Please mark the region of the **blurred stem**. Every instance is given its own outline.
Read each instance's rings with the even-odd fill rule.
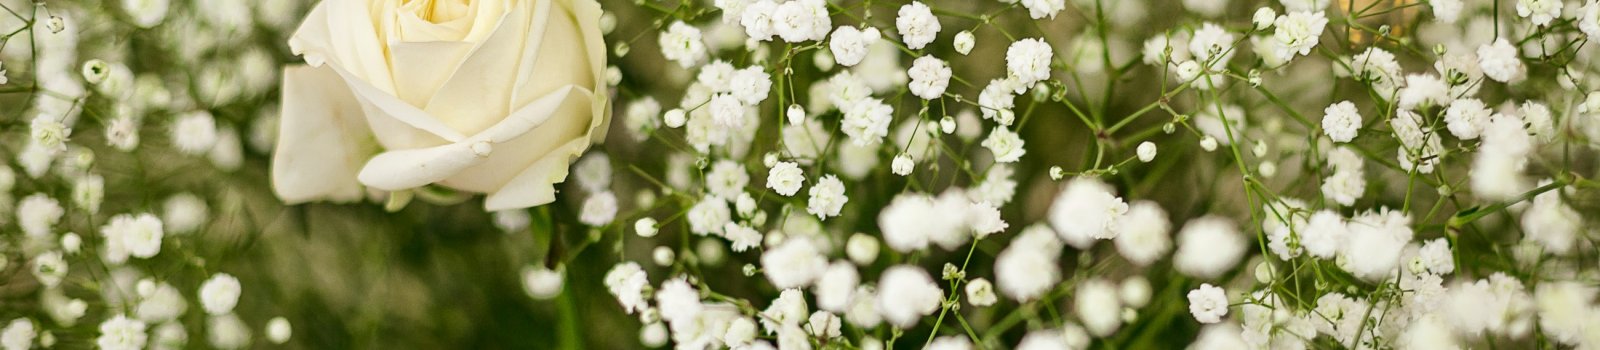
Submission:
[[[578,311],[576,305],[574,294],[570,283],[568,283],[565,290],[561,293],[557,299],[558,305],[558,330],[559,334],[558,341],[558,345],[560,349],[571,350],[583,349],[581,334],[579,330],[580,321],[577,315]]]

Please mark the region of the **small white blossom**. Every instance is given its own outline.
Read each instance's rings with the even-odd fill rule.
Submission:
[[[839,26],[831,35],[829,42],[830,51],[837,63],[846,67],[855,66],[866,58],[869,48],[880,39],[881,35],[877,29],[872,27],[866,27],[862,29],[850,26]]]
[[[1504,83],[1509,83],[1513,81],[1522,79],[1526,72],[1526,69],[1521,61],[1517,48],[1504,38],[1500,38],[1489,44],[1480,45],[1477,49],[1477,54],[1479,66],[1485,75],[1494,80]],[[1539,1],[1560,2],[1555,0],[1535,0]]]
[[[919,50],[934,40],[941,28],[938,18],[934,15],[929,7],[919,1],[912,1],[911,3],[901,6],[898,11],[898,15],[895,22],[903,41],[908,48],[914,50]]]
[[[1020,0],[1021,4],[1029,10],[1030,17],[1037,20],[1047,18],[1053,19],[1059,12],[1065,8],[1066,4],[1066,0]]]
[[[889,268],[883,272],[878,285],[880,289],[877,300],[877,307],[887,321],[900,328],[908,328],[917,324],[922,317],[937,311],[943,298],[943,292],[930,276],[920,268],[908,265],[898,265]]]
[[[1016,78],[1019,86],[1030,86],[1037,82],[1050,79],[1050,67],[1053,57],[1053,48],[1042,39],[1031,38],[1016,41],[1008,47],[1006,55],[1006,64],[1008,76]]]
[[[1529,18],[1532,23],[1537,26],[1544,26],[1549,24],[1553,20],[1561,17],[1564,5],[1563,1],[1559,0],[1518,0],[1515,7],[1517,15],[1520,17]]]
[[[843,182],[835,176],[830,174],[819,178],[816,184],[811,187],[807,204],[807,212],[822,219],[839,215],[841,209],[848,200]]]
[[[907,72],[911,80],[909,88],[913,95],[929,100],[934,100],[942,97],[948,85],[952,72],[949,66],[944,61],[932,56],[924,56],[916,59],[911,67]]]
[[[799,168],[797,163],[784,161],[780,161],[770,169],[766,180],[766,186],[782,196],[791,196],[798,192],[805,180],[803,170]]]
[[[184,114],[178,117],[175,123],[170,130],[171,139],[181,152],[192,155],[200,155],[209,152],[218,140],[218,131],[213,117],[209,112],[197,111]]]
[[[1146,162],[1147,163],[1153,160],[1157,154],[1158,149],[1154,143],[1147,141],[1139,143],[1136,149],[1137,158],[1142,162]]]
[[[199,291],[199,298],[204,309],[209,315],[223,315],[231,313],[236,305],[242,291],[240,283],[235,277],[225,273],[217,273],[203,283]]]
[[[1357,136],[1359,129],[1362,125],[1362,119],[1354,104],[1348,101],[1341,101],[1325,108],[1322,122],[1323,132],[1336,142],[1349,142]]]
[[[963,31],[958,33],[957,33],[953,40],[953,47],[960,55],[968,55],[975,45],[975,36],[969,31]]]
[[[95,342],[100,349],[107,350],[138,350],[144,348],[148,339],[146,332],[146,326],[144,322],[129,318],[124,315],[117,315],[101,323],[98,328],[100,333]]]
[[[1222,317],[1226,315],[1228,311],[1228,301],[1225,293],[1223,289],[1209,284],[1202,284],[1199,288],[1190,291],[1187,295],[1190,311],[1197,321],[1208,324],[1220,322]]]
[[[851,138],[853,144],[860,146],[868,146],[880,143],[888,134],[888,130],[893,117],[893,108],[878,99],[868,98],[856,103],[845,112],[841,125],[843,132]]]
[[[688,68],[700,63],[705,57],[707,53],[706,45],[702,39],[702,33],[700,29],[679,21],[671,24],[668,30],[660,35],[658,41],[662,54],[666,59],[677,63],[684,68]]]
[[[990,150],[993,154],[996,162],[1005,163],[1010,163],[1018,161],[1026,152],[1024,146],[1024,142],[1019,135],[1008,130],[1003,126],[996,126],[987,138],[982,142],[982,146]]]

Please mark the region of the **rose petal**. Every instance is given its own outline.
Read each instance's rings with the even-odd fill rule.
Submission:
[[[368,132],[358,103],[338,75],[328,68],[315,68],[307,66],[289,66],[283,74],[281,122],[272,169],[273,189],[279,198],[290,204],[317,200],[354,201],[362,198],[363,188],[354,178],[366,155],[375,153],[376,149],[364,135]]]

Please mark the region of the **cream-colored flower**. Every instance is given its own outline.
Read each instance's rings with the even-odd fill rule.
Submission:
[[[599,24],[602,11],[594,0],[523,1],[409,0],[395,1],[326,1],[315,6],[289,42],[291,49],[309,63],[285,68],[280,133],[272,170],[276,194],[290,204],[317,200],[352,201],[364,198],[364,187],[384,191],[398,191],[434,184],[462,191],[488,194],[485,204],[490,211],[543,205],[555,200],[553,184],[566,180],[569,163],[592,144],[603,140],[610,113],[604,86],[605,48]]]

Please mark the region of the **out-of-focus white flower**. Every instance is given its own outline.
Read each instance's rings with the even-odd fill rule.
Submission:
[[[150,28],[161,23],[168,13],[169,4],[170,0],[121,0],[122,8],[129,16],[134,24],[142,28]]]
[[[1441,22],[1448,23],[1453,23],[1457,21],[1464,6],[1463,0],[1432,0],[1428,1],[1435,19]]]
[[[214,118],[209,112],[201,111],[194,111],[179,116],[170,130],[170,136],[174,143],[181,152],[192,155],[201,155],[210,151],[217,141],[218,133]]]
[[[68,265],[60,252],[50,251],[38,255],[34,257],[32,265],[32,272],[35,278],[44,286],[53,288],[58,285],[68,272]]]
[[[1188,221],[1178,234],[1178,247],[1173,264],[1178,271],[1191,276],[1208,279],[1217,277],[1236,266],[1245,251],[1247,242],[1239,233],[1234,223],[1224,218],[1215,216],[1206,216]]]
[[[199,291],[199,298],[205,311],[212,315],[222,315],[231,313],[237,303],[242,291],[239,281],[234,277],[225,273],[217,273],[203,283]]]
[[[1507,83],[1522,79],[1525,75],[1526,69],[1522,63],[1517,49],[1507,39],[1501,38],[1491,43],[1479,46],[1476,51],[1479,65],[1485,75],[1496,81]],[[1554,0],[1533,0],[1536,1],[1560,3]]]
[[[1395,57],[1392,53],[1374,46],[1352,57],[1344,64],[1348,66],[1348,70],[1353,78],[1360,82],[1368,83],[1381,96],[1385,98],[1392,95],[1398,88],[1403,78],[1403,71]],[[1341,67],[1336,63],[1336,70],[1343,70],[1347,67]]]
[[[1117,250],[1127,260],[1137,265],[1144,266],[1154,262],[1168,253],[1171,249],[1170,226],[1166,213],[1157,203],[1146,201],[1135,201],[1128,209],[1125,215],[1119,221],[1120,232],[1114,239]]]
[[[795,43],[812,40],[822,40],[833,26],[824,0],[796,0],[781,3],[771,12],[772,30],[786,42]]]
[[[562,292],[564,281],[564,269],[559,268],[554,270],[548,269],[541,266],[531,265],[523,268],[521,272],[522,282],[524,290],[529,296],[535,299],[545,300],[553,298]]]
[[[211,316],[207,322],[207,340],[211,346],[221,349],[236,349],[243,348],[249,345],[251,338],[251,331],[238,316],[231,314]]]
[[[964,243],[970,237],[968,229],[969,202],[964,193],[958,190],[950,190],[936,198],[925,195],[908,193],[899,195],[879,213],[878,220],[885,242],[895,251],[906,252],[924,249],[931,243],[935,243],[946,249],[952,249]]]
[[[1581,235],[1584,225],[1582,218],[1579,213],[1565,203],[1560,194],[1555,191],[1542,193],[1535,197],[1530,206],[1524,211],[1520,223],[1527,240],[1536,242],[1548,252],[1560,255],[1565,255],[1573,250],[1578,239]]]
[[[1058,329],[1042,329],[1029,332],[1016,347],[1017,350],[1048,350],[1077,349],[1067,342],[1064,332]]]
[[[1084,327],[1092,334],[1098,337],[1106,337],[1114,333],[1122,324],[1122,307],[1118,289],[1114,283],[1103,279],[1095,278],[1083,282],[1077,287],[1075,303],[1075,308]]]
[[[768,96],[772,84],[770,76],[759,66],[751,66],[733,72],[729,80],[729,92],[746,105],[756,105],[765,100]]]
[[[670,25],[667,31],[661,34],[658,41],[663,55],[667,60],[674,61],[684,68],[688,68],[700,63],[706,56],[707,50],[702,38],[703,34],[700,29],[679,21]]]
[[[998,286],[1002,292],[1011,298],[1020,301],[1031,301],[1043,295],[1061,279],[1061,272],[1057,262],[1061,252],[1062,244],[1051,229],[1043,225],[1034,225],[1025,229],[996,257],[994,269]]]
[[[24,198],[17,206],[16,212],[17,224],[28,237],[41,237],[51,234],[54,225],[58,223],[65,212],[58,201],[42,193],[36,193]]]
[[[1049,212],[1049,222],[1058,231],[1065,242],[1081,249],[1088,247],[1096,239],[1113,239],[1120,233],[1119,223],[1128,211],[1128,205],[1119,197],[1114,194],[1114,188],[1095,178],[1089,177],[1078,177],[1068,182],[1052,203]]]
[[[1006,55],[1006,64],[1008,76],[1017,79],[1016,85],[1025,86],[1030,86],[1037,82],[1046,80],[1050,78],[1050,67],[1054,52],[1050,45],[1042,39],[1036,38],[1017,40],[1008,47]]]
[[[835,176],[830,174],[819,178],[816,184],[811,187],[807,204],[807,212],[822,219],[839,215],[840,211],[848,200],[843,182]]]
[[[1190,291],[1187,295],[1190,313],[1201,323],[1209,324],[1220,322],[1222,317],[1228,313],[1228,299],[1223,289],[1207,283],[1196,289]]]
[[[130,256],[140,258],[151,258],[160,252],[163,238],[165,234],[163,223],[153,215],[146,213],[135,214],[122,214],[112,217],[109,223],[101,228],[102,235],[105,237],[107,246],[105,252],[108,262],[115,263],[120,263]]]
[[[292,328],[290,323],[283,317],[275,317],[268,321],[265,330],[268,340],[274,344],[282,344],[288,341],[292,335]]]
[[[96,339],[96,344],[100,349],[111,350],[136,350],[145,348],[148,337],[146,333],[146,326],[144,322],[129,318],[124,315],[117,315],[101,323],[98,327],[100,334]]]
[[[852,263],[843,261],[836,261],[829,265],[816,280],[814,286],[814,291],[819,309],[837,313],[843,313],[847,311],[861,278]]]
[[[1278,17],[1278,14],[1270,7],[1260,7],[1252,14],[1252,25],[1254,30],[1261,31],[1271,28]]]
[[[167,231],[176,234],[189,233],[194,232],[210,220],[208,208],[204,200],[194,194],[185,192],[173,195],[163,202],[162,223]]]
[[[779,289],[801,288],[809,285],[827,270],[828,264],[826,259],[809,239],[786,239],[782,244],[765,252],[761,257],[762,271],[770,282]]]
[[[898,15],[895,22],[903,41],[909,49],[919,50],[934,40],[941,28],[938,18],[934,15],[929,7],[919,1],[912,1],[911,3],[901,6],[898,11]]]
[[[911,80],[909,88],[913,95],[929,100],[934,100],[942,97],[947,87],[952,72],[949,66],[944,61],[930,55],[917,58],[907,73]]]
[[[12,319],[0,333],[0,348],[7,350],[26,350],[30,348],[37,334],[36,326],[31,320],[24,318]]]
[[[972,346],[971,341],[965,336],[959,336],[949,335],[934,338],[930,344],[924,349],[929,350],[971,350]]]
[[[1535,26],[1543,26],[1547,25],[1556,18],[1560,18],[1565,4],[1559,0],[1518,0],[1515,7],[1517,13],[1519,17],[1528,18]]]
[[[943,292],[930,276],[920,268],[908,265],[898,265],[889,268],[881,275],[876,306],[886,320],[897,327],[908,328],[918,323],[922,317],[933,313],[939,309],[943,296]]]

